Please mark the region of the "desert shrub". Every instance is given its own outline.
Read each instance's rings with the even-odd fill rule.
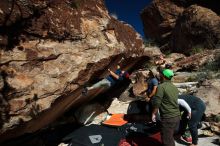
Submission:
[[[192,48],[190,54],[191,55],[195,54],[200,53],[203,51],[203,48],[199,46],[196,46]]]

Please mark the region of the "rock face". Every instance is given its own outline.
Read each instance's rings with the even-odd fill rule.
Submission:
[[[195,71],[199,69],[204,68],[206,65],[207,67],[207,69],[211,69],[212,70],[215,66],[215,70],[218,70],[219,66],[220,53],[220,49],[217,49],[213,50],[207,50],[203,52],[192,55],[188,57],[185,57],[179,60],[174,61],[174,70],[182,70]],[[213,68],[210,68],[211,67]]]
[[[61,1],[57,0],[51,1],[41,0],[37,1],[25,0],[10,1],[4,0],[0,2],[0,40],[1,58],[0,62],[1,72],[0,89],[1,93],[0,97],[0,108],[1,112],[0,121],[0,141],[10,138],[35,131],[47,125],[55,120],[71,107],[76,106],[93,98],[98,92],[88,97],[81,97],[81,89],[84,84],[92,82],[95,79],[104,77],[108,74],[107,69],[115,67],[118,62],[122,63],[122,68],[130,69],[143,55],[149,55],[144,50],[142,40],[132,27],[117,20],[109,16],[108,12],[105,7],[103,0],[98,1],[94,0],[72,0],[74,1],[65,0]]]
[[[220,86],[219,82],[220,84],[220,79],[217,79],[213,80],[207,80],[204,82],[202,84],[199,88],[198,91],[198,93],[196,93],[197,96],[202,98],[203,100],[206,104],[206,112],[204,112],[208,115],[206,116],[210,116],[211,114],[216,115],[220,113]]]
[[[149,70],[144,70],[146,71],[138,71],[134,73],[132,73],[131,77],[130,77],[133,84],[133,86],[132,90],[134,95],[136,96],[140,96],[144,92],[146,91],[148,87],[147,83],[146,81],[148,77],[149,79]]]
[[[220,17],[215,13],[209,9],[201,7],[196,5],[193,5],[185,9],[181,16],[177,19],[175,28],[173,29],[172,34],[171,40],[170,42],[171,48],[173,48],[175,52],[182,52],[186,54],[189,54],[193,52],[191,51],[198,51],[194,49],[198,49],[205,48],[211,49],[216,48],[217,45],[220,44]]]
[[[185,0],[181,1],[159,0],[155,0],[141,12],[141,17],[144,25],[145,35],[154,40],[160,45],[163,51],[167,50],[175,52],[182,52],[188,55],[188,54],[196,49],[202,49],[204,48],[213,49],[219,46],[220,42],[219,43],[220,37],[220,24],[219,9],[216,8],[220,6],[216,1],[209,2],[207,1],[201,1],[195,0],[191,1]]]
[[[169,40],[171,36],[171,32],[174,27],[175,27],[176,21],[176,20],[181,13],[183,12],[184,8],[182,7],[177,6],[176,4],[168,0],[154,0],[153,2],[142,11],[141,15],[142,23],[143,21],[145,35],[154,40],[158,43],[160,44],[160,46],[168,45],[167,43]]]

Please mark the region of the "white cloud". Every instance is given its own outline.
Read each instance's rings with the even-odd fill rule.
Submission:
[[[118,17],[116,13],[112,13],[110,14],[113,18],[118,19]]]

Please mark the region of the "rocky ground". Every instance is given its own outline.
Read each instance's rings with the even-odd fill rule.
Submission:
[[[138,113],[142,110],[137,108],[132,108],[135,110],[129,110],[132,106],[136,106],[133,103],[137,101],[130,97],[124,95],[119,99],[115,98],[111,103],[111,104],[108,109],[107,108],[108,113],[113,113],[111,114],[118,113],[122,113],[126,114],[129,112]],[[219,139],[220,139],[219,135],[215,134],[212,136],[204,136],[203,133],[204,130],[199,129],[199,141],[198,146],[215,146],[219,145]],[[81,116],[83,115],[88,117],[89,113],[88,111],[91,113],[91,109],[90,107],[91,105],[94,109],[94,105],[97,112],[98,111],[100,112],[99,108],[100,109],[101,109],[99,104],[92,104],[89,106],[90,105],[85,106],[84,108],[84,112]],[[106,113],[104,111],[103,113],[93,117],[90,118],[94,120],[90,120],[86,119],[87,123],[89,121],[92,122],[90,123],[97,124],[104,119],[104,115],[106,115]],[[176,146],[186,146],[187,144],[182,141],[178,140],[176,140]],[[77,118],[83,120],[83,117],[79,118],[79,117]],[[123,94],[127,94],[126,92]],[[90,110],[86,110],[85,109],[89,109]],[[136,119],[139,120],[141,119]],[[210,128],[205,128],[208,129]],[[81,122],[83,122],[82,120]],[[86,107],[88,108],[85,108]],[[84,118],[85,120],[85,117]]]
[[[119,62],[123,64],[122,70],[136,70],[145,63],[151,67],[155,57],[163,53],[168,55],[164,58],[169,62],[173,63],[175,74],[174,80],[182,93],[189,93],[201,97],[207,105],[206,113],[208,117],[219,115],[220,107],[220,32],[219,1],[215,0],[209,1],[186,0],[174,1],[155,0],[140,13],[146,38],[154,40],[159,47],[145,44],[140,36],[133,27],[112,17],[105,6],[104,0],[100,1],[92,0],[65,0],[61,1],[57,0],[50,1],[44,0],[24,0],[8,1],[0,1],[0,106],[0,142],[21,136],[27,133],[32,142],[41,140],[42,144],[27,144],[33,146],[38,145],[55,146],[54,142],[46,145],[41,133],[36,132],[46,129],[45,135],[53,137],[49,127],[54,130],[55,124],[61,125],[76,120],[81,124],[100,123],[102,119],[107,114],[106,109],[111,113],[126,113],[129,105],[134,98],[141,92],[146,90],[145,73],[139,72],[138,76],[134,75],[132,79],[132,84],[124,84],[115,90],[111,90],[106,94],[100,95],[102,91],[95,91],[87,97],[81,95],[81,91],[84,86],[108,75],[108,68],[114,69]],[[200,139],[200,145],[210,146],[215,137]],[[87,103],[98,96],[106,102],[95,101]],[[73,112],[64,118],[69,110]],[[59,124],[59,118],[65,119]],[[41,136],[35,138],[35,133]],[[108,98],[121,100],[107,100]],[[80,106],[80,109],[72,109]]]
[[[198,146],[217,146],[220,144],[216,143],[219,141],[219,137],[218,136],[215,136],[211,137],[200,137],[199,139]],[[176,146],[186,146],[186,144],[182,144],[176,141]]]

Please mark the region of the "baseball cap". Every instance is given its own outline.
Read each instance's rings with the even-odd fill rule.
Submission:
[[[164,69],[162,72],[163,76],[164,76],[169,79],[171,79],[174,75],[173,71],[169,69]]]

